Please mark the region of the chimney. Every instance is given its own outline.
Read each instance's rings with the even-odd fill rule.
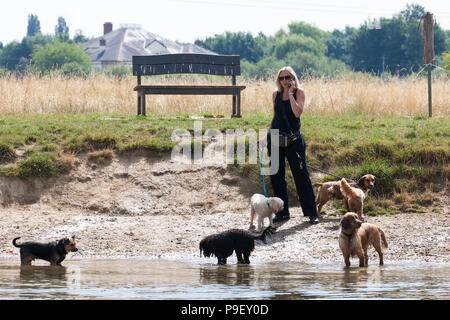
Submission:
[[[113,26],[111,22],[105,22],[104,25],[104,35],[106,35],[108,33],[113,31]]]
[[[106,40],[102,38],[101,40],[100,38],[100,46],[106,46]]]

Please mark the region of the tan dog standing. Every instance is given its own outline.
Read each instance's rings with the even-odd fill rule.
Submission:
[[[352,212],[347,212],[341,220],[341,232],[339,238],[339,246],[342,252],[346,266],[350,267],[350,257],[358,256],[359,260],[359,266],[361,267],[368,266],[368,257],[367,250],[370,245],[373,245],[379,256],[379,264],[383,265],[383,250],[388,247],[388,244],[383,230],[374,224],[367,223],[363,223],[358,218],[357,214]]]
[[[341,179],[340,184],[341,192],[344,197],[344,199],[348,211],[354,212],[358,214],[358,218],[362,220],[363,210],[363,204],[366,197],[366,193],[362,190],[358,188],[351,187],[345,179]]]
[[[331,182],[319,183],[315,183],[314,186],[319,186],[317,198],[316,202],[317,204],[317,211],[319,215],[323,206],[331,199],[346,200],[341,190],[341,181],[329,181]],[[370,174],[366,174],[359,179],[357,183],[351,184],[351,187],[361,189],[364,193],[366,198],[369,191],[374,187],[376,179],[374,175]],[[348,202],[344,201],[347,211],[351,211],[348,206]]]

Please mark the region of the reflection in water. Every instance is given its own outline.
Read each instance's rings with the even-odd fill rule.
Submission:
[[[238,286],[243,285],[250,286],[255,274],[254,269],[251,265],[239,265],[235,266],[231,265],[224,265],[226,266],[204,267],[200,267],[200,282],[203,284],[208,284],[212,283],[221,284],[229,286]]]
[[[344,267],[342,270],[342,280],[340,284],[342,289],[342,293],[351,297],[358,298],[363,298],[365,293],[361,288],[366,288],[369,292],[374,291],[378,288],[379,289],[383,279],[384,271],[383,266],[370,266],[366,268],[350,268]]]
[[[0,292],[0,298],[5,299],[11,298],[28,299],[61,299],[73,297],[71,290],[79,287],[79,283],[78,279],[80,274],[79,267],[75,266],[37,266],[33,265],[6,267],[0,263],[0,287],[2,288]]]
[[[450,265],[406,264],[347,268],[335,265],[309,265],[298,263],[269,263],[246,265],[231,264],[223,266],[192,261],[188,263],[179,261],[118,259],[104,260],[71,260],[66,262],[64,266],[20,266],[9,260],[0,260],[0,299],[184,299],[313,299],[320,298],[335,299],[377,299],[381,298],[394,299],[402,298],[415,299],[450,299]]]
[[[63,266],[39,266],[28,265],[24,266],[20,266],[20,280],[24,282],[29,281],[35,281],[51,279],[55,279],[62,280],[66,278],[66,272],[67,268]]]

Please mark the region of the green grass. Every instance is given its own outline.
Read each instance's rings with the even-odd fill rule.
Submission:
[[[16,170],[12,171],[20,178],[24,180],[31,180],[34,178],[47,178],[61,174],[68,173],[71,167],[70,164],[66,163],[63,159],[58,157],[54,153],[42,152],[37,152],[32,154],[24,160],[20,160],[17,165]]]
[[[0,143],[0,163],[5,162],[13,161],[16,157],[14,151],[14,149],[8,145],[3,143]]]
[[[446,116],[433,118],[421,117],[353,115],[329,116],[316,115],[312,116],[303,115],[302,120],[302,131],[307,144],[307,160],[310,165],[354,180],[367,173],[373,173],[377,178],[376,187],[370,194],[376,198],[390,198],[398,192],[417,193],[423,191],[424,185],[433,184],[438,185],[436,192],[445,187],[450,176],[450,120]],[[73,154],[95,152],[106,150],[124,154],[135,151],[147,151],[150,156],[158,157],[169,154],[176,144],[171,138],[174,130],[184,130],[193,135],[195,119],[191,119],[189,114],[151,115],[142,118],[132,115],[105,115],[67,114],[65,115],[24,115],[0,116],[0,174],[18,177],[22,179],[44,178],[66,173],[70,170],[70,163],[64,159],[64,154]],[[201,114],[207,118],[202,121],[202,133],[209,129],[215,129],[224,133],[228,130],[268,130],[272,115],[260,114],[245,115],[241,118],[220,118],[211,114]],[[260,184],[259,165],[236,165],[242,174]],[[294,184],[288,169],[288,186],[291,197],[296,198]],[[375,214],[383,214],[380,210],[370,208],[366,211]],[[266,178],[266,188],[271,192],[269,179]],[[324,180],[336,180],[328,175]],[[411,206],[405,209],[416,210]],[[391,214],[388,210],[384,214]]]

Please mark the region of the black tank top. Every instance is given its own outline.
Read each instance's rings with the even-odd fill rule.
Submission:
[[[297,118],[294,114],[292,110],[290,100],[282,100],[282,93],[277,91],[274,108],[275,110],[275,114],[270,127],[272,129],[279,129],[280,133],[284,133],[293,134],[299,133],[301,126],[300,118]],[[296,99],[296,91],[294,94],[294,99]]]

